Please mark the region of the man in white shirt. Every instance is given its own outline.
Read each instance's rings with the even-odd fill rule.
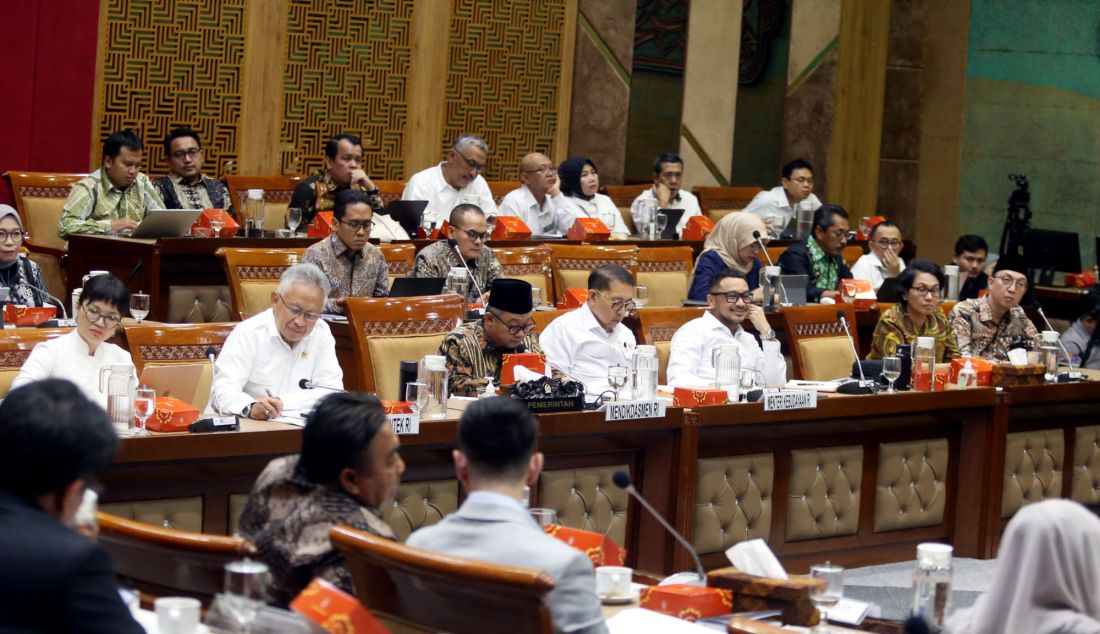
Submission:
[[[697,198],[690,192],[681,189],[683,173],[683,160],[678,154],[666,153],[657,157],[654,162],[653,187],[644,191],[631,203],[631,215],[637,228],[639,221],[639,203],[644,200],[657,200],[657,209],[683,209],[684,211],[675,229],[676,235],[680,236],[686,223],[691,216],[701,215],[701,210]]]
[[[520,170],[521,187],[508,193],[501,201],[500,214],[519,217],[531,231],[533,236],[561,237],[567,233],[576,217],[576,213],[572,206],[568,204],[561,190],[556,166],[544,155],[537,152],[525,156],[521,161]]]
[[[882,284],[885,278],[896,278],[905,268],[904,260],[899,255],[903,245],[900,229],[892,221],[882,221],[874,226],[871,231],[868,242],[870,253],[862,255],[851,270],[854,279],[867,280],[871,282],[873,289],[877,291]]]
[[[754,370],[756,385],[781,385],[786,382],[786,364],[777,339],[761,307],[751,303],[751,295],[745,275],[730,269],[715,276],[710,285],[707,298],[708,310],[702,317],[689,321],[677,330],[671,341],[667,377],[669,385],[683,387],[713,387],[716,375],[712,362],[712,350],[719,344],[737,344],[740,356],[740,368]],[[762,345],[758,345],[754,337],[743,329],[742,323],[747,319],[760,334]]]
[[[626,314],[636,307],[633,299],[635,282],[630,272],[618,265],[610,264],[598,267],[591,272],[588,279],[588,298],[583,306],[552,321],[541,334],[539,342],[547,359],[584,384],[589,398],[612,390],[607,377],[609,366],[622,365],[629,367],[636,343],[633,332],[621,323]]]
[[[271,296],[272,308],[241,322],[229,335],[215,364],[212,405],[218,412],[262,420],[276,417],[286,410],[310,410],[316,401],[332,391],[325,389],[305,390],[299,384],[305,378],[319,386],[342,389],[342,372],[336,357],[334,339],[326,323],[319,319],[331,287],[327,276],[314,264],[302,263],[287,268],[282,275],[277,289]]]
[[[463,134],[446,153],[446,160],[437,165],[418,172],[410,178],[402,194],[402,200],[424,200],[429,203],[424,212],[424,217],[431,219],[438,225],[445,219],[454,207],[464,203],[478,205],[488,217],[496,216],[497,210],[491,191],[481,174],[484,172],[489,149],[485,141],[479,137],[471,134]]]
[[[743,211],[757,215],[768,224],[772,233],[781,234],[786,229],[794,230],[788,226],[795,217],[795,207],[804,201],[809,205],[811,213],[823,204],[813,193],[814,182],[812,165],[802,159],[794,159],[783,166],[781,176],[781,185],[772,189],[758,193]]]

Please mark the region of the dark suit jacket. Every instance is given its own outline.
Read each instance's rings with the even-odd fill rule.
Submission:
[[[781,275],[808,275],[807,294],[807,302],[819,302],[824,290],[836,290],[836,287],[827,289],[819,287],[814,277],[810,254],[806,242],[799,243],[790,245],[780,257],[777,263],[781,270]],[[851,271],[840,256],[835,256],[834,260],[838,266],[838,280],[852,278]]]
[[[138,634],[144,632],[121,600],[111,562],[105,550],[93,541],[64,526],[43,511],[4,491],[0,491],[0,572],[0,632],[62,632]]]

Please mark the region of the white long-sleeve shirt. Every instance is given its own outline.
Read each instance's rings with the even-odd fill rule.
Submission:
[[[97,346],[95,353],[90,355],[88,345],[80,336],[78,330],[74,330],[55,339],[37,344],[11,384],[10,390],[38,380],[50,378],[66,379],[75,384],[88,399],[107,409],[107,395],[99,390],[99,377],[101,368],[117,364],[130,366],[134,372],[131,356],[127,351],[116,345],[104,342]]]
[[[424,200],[429,202],[423,215],[435,219],[438,224],[448,219],[453,208],[463,202],[472,202],[480,207],[486,216],[495,216],[498,212],[493,196],[484,178],[480,175],[461,189],[456,189],[447,183],[442,172],[442,163],[414,174],[410,178],[401,196],[401,200]]]
[[[307,336],[292,347],[281,337],[276,326],[273,310],[269,308],[237,325],[228,337],[215,363],[213,386],[215,399],[212,404],[219,412],[227,414],[242,414],[243,410],[261,397],[267,396],[267,389],[282,401],[285,410],[311,409],[318,400],[332,393],[325,389],[302,390],[298,383],[304,378],[319,385],[343,388],[343,374],[335,353],[335,343],[328,326],[323,320],[318,320],[313,329]]]
[[[777,230],[782,231],[794,218],[795,212],[787,197],[786,191],[781,185],[758,193],[743,210],[743,212],[752,213],[764,220],[773,215],[781,217]],[[812,209],[815,210],[823,204],[812,192],[807,198]]]
[[[545,195],[543,204],[539,205],[530,189],[524,184],[518,189],[512,191],[505,195],[501,202],[499,215],[519,217],[528,227],[534,236],[560,237],[565,235],[570,228],[576,215],[575,211],[566,201],[566,197],[560,193],[556,196]]]
[[[566,201],[575,209],[574,217],[570,221],[570,228],[577,217],[589,217],[599,219],[608,225],[607,218],[612,220],[608,227],[613,238],[629,238],[630,232],[618,208],[609,196],[596,193],[591,200],[586,200],[573,196],[566,197]]]
[[[681,189],[678,193],[677,197],[670,201],[666,208],[673,209],[684,209],[683,213],[675,228],[676,236],[681,236],[683,229],[690,217],[701,215],[701,208],[695,195],[688,191]],[[641,200],[658,200],[652,187],[642,192],[631,204],[631,214],[636,227],[638,227],[638,208]]]
[[[586,303],[579,308],[553,320],[540,335],[539,344],[549,361],[557,365],[585,385],[587,395],[591,398],[611,389],[606,375],[610,365],[624,365],[629,368],[636,342],[634,335],[629,328],[620,323],[609,333],[600,325]]]
[[[884,280],[889,274],[885,266],[874,252],[870,252],[862,255],[851,269],[853,279],[867,280],[871,282],[873,289],[877,291],[881,286]],[[898,257],[900,266],[899,273],[905,269],[904,260]]]
[[[671,341],[668,367],[666,372],[668,384],[675,387],[700,387],[713,386],[716,376],[712,363],[712,350],[719,344],[737,344],[741,359],[741,368],[755,370],[755,384],[770,386],[781,385],[786,382],[786,365],[778,340],[764,340],[762,349],[753,336],[739,326],[736,335],[708,311],[703,316],[687,322],[677,330]]]

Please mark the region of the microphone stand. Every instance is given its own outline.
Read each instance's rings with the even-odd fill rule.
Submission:
[[[843,385],[838,387],[838,392],[848,394],[870,394],[874,392],[873,383],[866,380],[854,341],[851,335],[844,311],[838,311],[837,315],[839,322],[843,328],[852,349],[860,377],[857,388],[842,391]]]
[[[60,299],[49,293],[49,291],[43,288],[27,282],[26,285],[43,295],[54,303],[58,307],[62,314],[62,319],[69,319],[63,302]]]
[[[475,287],[478,293],[479,300],[484,294],[480,286],[477,282],[474,276],[460,250],[456,244],[452,243],[451,245],[454,252],[458,257],[459,261],[468,274],[471,282]]]
[[[617,471],[613,476],[613,482],[630,495],[657,520],[659,524],[675,538],[692,556],[700,583],[705,587],[707,577],[703,566],[697,552],[691,544],[663,518],[649,502],[635,489],[627,473],[623,471]],[[675,576],[686,573],[679,573]]]

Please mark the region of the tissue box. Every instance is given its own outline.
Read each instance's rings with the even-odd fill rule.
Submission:
[[[532,232],[524,222],[519,218],[514,216],[497,216],[494,225],[491,235],[492,240],[521,240],[531,238]]]
[[[640,607],[692,622],[702,619],[733,613],[733,604],[732,593],[725,589],[678,584],[661,586],[648,586],[641,589]]]
[[[689,218],[685,225],[681,235],[681,240],[704,240],[707,236],[715,227],[715,222],[707,216],[693,216]]]
[[[211,225],[211,221],[215,219],[220,219],[224,224],[217,237],[234,237],[240,228],[240,226],[232,216],[223,209],[219,209],[205,208],[192,227],[192,230],[197,227],[212,229]]]
[[[988,386],[992,385],[992,367],[988,362],[982,359],[974,357],[969,357],[971,364],[977,376],[976,386]],[[949,385],[956,385],[959,373],[965,367],[967,358],[952,359],[950,366]]]
[[[607,565],[612,566],[620,566],[624,565],[626,550],[601,533],[568,527],[554,524],[544,527],[546,533],[585,553],[592,562],[594,567]]]
[[[856,310],[868,310],[877,303],[876,295],[869,280],[853,279],[843,279],[839,281],[838,289],[843,289],[845,285],[849,286],[855,290],[854,297],[852,302],[853,306]]]
[[[1041,385],[1045,383],[1044,375],[1046,367],[1041,364],[1033,364],[1017,366],[1007,362],[993,364],[991,370],[991,384],[998,387],[1006,387],[1022,385]]]
[[[190,425],[199,419],[199,410],[192,405],[174,397],[166,397],[157,397],[155,409],[153,413],[146,422],[146,426],[149,431],[160,432],[187,432]]]
[[[382,625],[356,598],[323,579],[315,578],[301,593],[290,602],[289,607],[314,622],[326,631],[335,634],[388,634],[389,630]]]
[[[335,225],[334,212],[330,211],[317,212],[313,220],[307,227],[307,236],[313,238],[323,238],[328,236],[335,230]]]
[[[55,317],[58,309],[54,306],[34,307],[16,306],[12,304],[5,304],[3,307],[3,322],[23,326],[36,327],[44,322]]]
[[[565,290],[563,297],[563,301],[558,304],[558,309],[568,309],[577,308],[586,303],[588,295],[587,289],[571,288]]]
[[[733,611],[751,611],[780,610],[782,622],[793,625],[812,626],[819,622],[819,615],[809,598],[809,587],[825,582],[807,577],[795,577],[785,580],[746,574],[734,567],[728,567],[708,572],[708,587],[726,589],[732,593],[733,601]]]
[[[517,366],[523,366],[539,374],[543,374],[546,372],[544,355],[536,353],[513,353],[503,355],[500,385],[511,385],[515,383],[514,376],[514,368]]]
[[[567,233],[567,239],[590,242],[605,241],[609,239],[611,234],[610,229],[600,220],[596,218],[580,217],[575,220],[573,225]]]
[[[728,403],[728,391],[709,388],[697,388],[675,387],[673,396],[674,406],[689,408],[705,405],[711,405],[724,404]]]
[[[381,403],[385,414],[408,414],[412,413],[411,402],[407,401],[394,401],[382,400]]]

